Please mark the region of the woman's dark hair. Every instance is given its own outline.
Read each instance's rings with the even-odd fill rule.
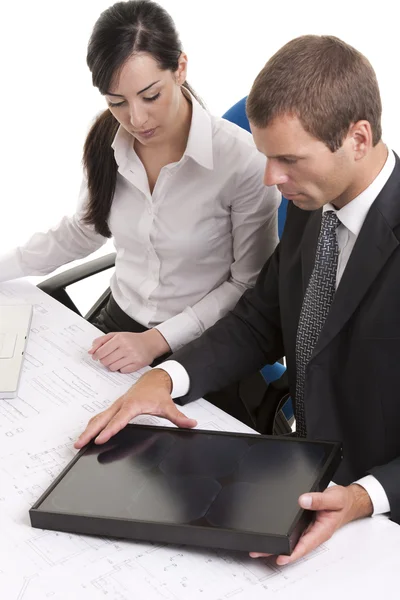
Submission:
[[[113,82],[128,59],[135,53],[144,52],[149,54],[156,60],[160,69],[175,72],[178,68],[178,63],[182,50],[182,46],[172,18],[161,6],[150,0],[132,0],[127,2],[118,2],[102,13],[95,24],[88,46],[87,63],[92,75],[93,85],[97,87],[102,94],[106,94],[110,89]],[[108,220],[116,185],[117,173],[117,166],[111,145],[120,124],[108,109],[97,117],[88,134],[84,145],[83,162],[88,177],[88,205],[84,218],[85,223],[94,225],[96,231],[105,237],[111,237]],[[196,97],[197,96],[186,82],[182,85]]]

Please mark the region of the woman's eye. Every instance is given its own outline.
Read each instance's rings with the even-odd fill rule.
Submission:
[[[157,94],[151,97],[144,97],[143,99],[147,102],[152,102],[156,100],[158,97],[159,99],[160,93],[157,93]]]
[[[124,101],[120,101],[122,102],[115,103],[108,101],[108,105],[111,107],[117,107],[121,106],[126,102]]]

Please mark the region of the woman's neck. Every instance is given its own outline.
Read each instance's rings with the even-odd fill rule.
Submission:
[[[192,102],[182,91],[181,96],[181,105],[178,114],[178,122],[176,127],[170,138],[166,143],[173,151],[181,154],[182,156],[186,148],[190,130],[192,117]]]
[[[181,105],[179,109],[173,134],[169,136],[165,142],[158,144],[154,147],[147,147],[141,144],[135,142],[134,147],[137,154],[143,165],[147,175],[150,192],[152,194],[160,172],[162,168],[172,163],[176,163],[180,161],[186,149],[190,129],[192,112],[192,104],[182,93]]]
[[[153,147],[144,146],[135,140],[134,145],[135,150],[141,160],[150,156],[165,157],[166,162],[178,162],[182,157],[186,149],[191,125],[192,113],[192,104],[189,98],[183,93],[181,93],[180,104],[178,111],[174,129],[165,141]]]

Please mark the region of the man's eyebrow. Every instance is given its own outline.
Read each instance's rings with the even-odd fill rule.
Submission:
[[[151,87],[157,83],[159,83],[160,80],[158,80],[154,82],[148,85],[148,86],[137,92],[137,95],[139,95],[144,92],[151,88]],[[124,95],[107,92],[106,95],[113,96],[124,97],[122,96]]]

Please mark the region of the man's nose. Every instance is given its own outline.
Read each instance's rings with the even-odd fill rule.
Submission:
[[[285,184],[288,180],[288,176],[285,172],[284,167],[274,160],[268,159],[267,162],[264,174],[264,180],[263,178],[264,185],[269,186]]]

